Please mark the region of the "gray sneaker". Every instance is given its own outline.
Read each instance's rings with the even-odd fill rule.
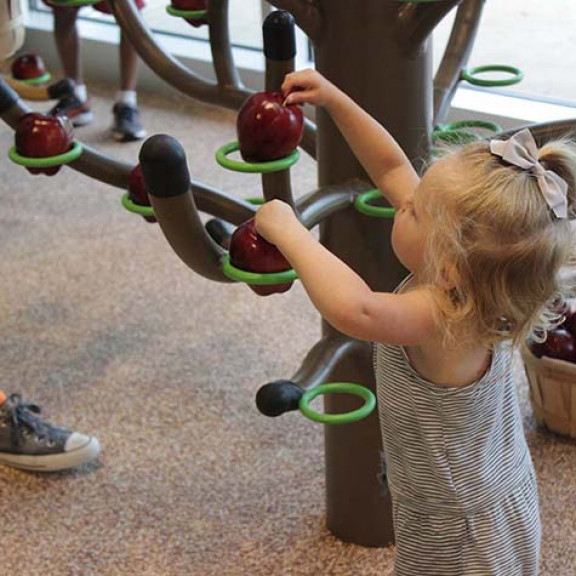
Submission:
[[[140,113],[137,107],[122,103],[116,103],[113,108],[114,123],[112,129],[112,135],[117,141],[126,142],[143,139],[146,135],[146,131],[143,127],[140,121]]]
[[[99,455],[100,447],[97,439],[56,426],[40,418],[41,409],[36,405],[24,402],[21,394],[11,394],[0,406],[0,464],[23,469],[44,472],[63,470],[89,462]]]

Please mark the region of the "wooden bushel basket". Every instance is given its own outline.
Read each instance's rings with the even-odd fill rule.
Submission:
[[[537,358],[526,346],[522,346],[521,352],[530,388],[530,398],[536,420],[540,424],[556,433],[576,438],[576,364],[547,357]]]

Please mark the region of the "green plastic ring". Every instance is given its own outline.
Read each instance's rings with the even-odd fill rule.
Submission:
[[[502,128],[498,125],[492,122],[481,120],[462,120],[438,125],[432,136],[433,143],[440,141],[452,144],[464,144],[476,141],[480,138],[476,134],[465,130],[460,130],[463,128],[477,128],[489,131],[495,134],[501,132]]]
[[[207,14],[207,10],[198,10],[192,11],[177,9],[170,5],[166,6],[166,12],[171,16],[194,20],[204,18]]]
[[[35,78],[23,79],[22,80],[14,78],[16,80],[23,83],[24,84],[31,86],[43,84],[49,82],[51,78],[51,74],[48,72],[40,76]]]
[[[258,273],[242,270],[235,267],[230,263],[230,257],[228,253],[221,259],[222,271],[227,277],[234,280],[248,284],[259,285],[264,285],[264,286],[281,284],[291,282],[298,278],[295,270],[291,269],[285,271],[273,273]]]
[[[254,205],[261,205],[265,204],[266,200],[264,198],[258,197],[249,197],[251,198],[246,198],[246,201]]]
[[[505,65],[486,65],[468,69],[464,68],[461,72],[461,78],[473,85],[490,87],[507,86],[517,84],[522,81],[524,75],[522,71],[516,67]],[[512,75],[510,79],[494,80],[484,80],[477,77],[478,74],[487,72],[504,72]]]
[[[375,217],[394,218],[395,214],[395,209],[392,207],[380,207],[371,205],[370,202],[378,198],[382,197],[381,193],[378,189],[374,189],[361,194],[355,198],[354,206],[358,211],[364,214]]]
[[[133,202],[130,197],[128,191],[122,195],[121,202],[123,207],[127,210],[133,213],[148,217],[154,217],[154,210],[152,206],[147,206],[139,205]]]
[[[259,163],[249,163],[241,161],[230,160],[227,156],[230,154],[239,150],[239,141],[234,141],[220,147],[216,153],[216,161],[223,167],[233,171],[248,173],[269,173],[276,172],[288,169],[298,161],[300,154],[296,148],[290,155],[283,158],[269,162]]]
[[[503,131],[499,125],[492,122],[481,120],[472,119],[470,120],[464,120],[456,121],[445,124],[440,124],[437,128],[441,131],[456,131],[462,128],[478,128],[487,130],[496,133]]]
[[[434,144],[440,141],[450,144],[462,145],[477,141],[479,139],[477,135],[473,133],[461,130],[443,130],[432,133],[432,140]]]
[[[98,3],[102,0],[50,0],[50,2],[56,6],[61,7],[90,6]]]
[[[306,391],[302,396],[299,403],[299,407],[304,416],[315,422],[327,424],[340,424],[356,422],[368,416],[374,409],[376,405],[376,400],[374,395],[370,390],[363,386],[357,384],[347,383],[331,383],[321,385]],[[341,414],[322,414],[315,411],[310,407],[311,401],[319,395],[330,393],[342,393],[351,394],[359,396],[365,400],[364,406],[352,412]]]
[[[70,163],[78,158],[82,154],[83,148],[82,144],[78,141],[74,141],[71,149],[65,153],[51,157],[37,158],[23,156],[18,153],[15,146],[10,148],[8,156],[15,163],[22,166],[34,168],[39,168],[52,167]]]

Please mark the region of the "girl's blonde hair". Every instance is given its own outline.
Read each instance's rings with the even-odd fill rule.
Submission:
[[[556,218],[543,197],[534,173],[509,164],[490,152],[489,144],[484,142],[469,144],[449,156],[459,164],[431,182],[430,199],[420,198],[425,216],[430,223],[426,262],[425,279],[434,287],[439,313],[439,319],[448,342],[464,343],[473,338],[489,346],[501,341],[513,339],[516,344],[536,332],[543,333],[559,322],[558,296],[566,291],[560,276],[561,268],[571,261],[574,245],[573,232],[570,220],[574,218],[576,199],[576,146],[566,139],[545,144],[539,151],[539,160],[545,169],[554,171],[568,183],[568,219]]]

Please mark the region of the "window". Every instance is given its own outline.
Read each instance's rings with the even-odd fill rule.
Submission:
[[[519,84],[504,88],[492,89],[531,98],[576,103],[576,78],[572,72],[576,65],[576,13],[573,0],[499,0],[485,3],[482,19],[469,62],[470,67],[488,64],[503,64],[515,66],[524,72],[524,80]],[[455,10],[436,30],[434,38],[434,57],[437,65],[449,36],[455,15]]]

